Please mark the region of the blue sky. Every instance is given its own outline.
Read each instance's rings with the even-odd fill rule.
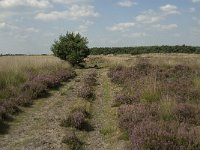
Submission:
[[[0,53],[21,53],[32,54],[51,53],[50,48],[54,40],[57,39],[60,34],[64,34],[68,31],[78,32],[87,37],[89,41],[89,47],[122,46],[161,45],[183,45],[181,44],[200,46],[200,0],[119,0],[0,0]]]

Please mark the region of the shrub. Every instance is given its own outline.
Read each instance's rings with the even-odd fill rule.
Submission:
[[[173,149],[199,149],[200,147],[199,135],[194,129],[190,128],[185,124],[182,124],[180,127],[179,124],[175,122],[153,122],[149,120],[146,120],[137,125],[133,128],[130,131],[130,135],[131,145],[128,149],[156,149],[156,150],[160,149],[164,149],[168,150]]]
[[[200,121],[199,123],[200,119],[199,117],[200,115],[200,109],[199,111],[198,107],[194,106],[195,105],[189,104],[180,103],[176,105],[176,108],[175,106],[173,110],[173,114],[175,118],[175,119],[181,123],[182,122],[188,123],[195,124],[199,125]]]
[[[72,70],[67,69],[63,70],[65,69],[61,69],[56,72],[56,77],[60,80],[58,81],[66,82],[70,79],[74,78],[76,76],[76,72]]]
[[[132,104],[138,102],[139,102],[138,98],[127,94],[117,94],[114,98],[114,104],[115,106],[119,106],[123,104]]]
[[[124,75],[125,67],[121,66],[116,66],[112,68],[111,67],[108,73],[108,77],[110,77],[112,82],[116,83],[121,84],[123,83],[125,78],[124,79]]]
[[[30,97],[33,99],[35,99],[39,97],[44,96],[47,92],[47,86],[43,84],[39,81],[35,80],[31,80],[33,81],[29,81],[24,84],[22,88],[22,91],[26,93],[26,92],[29,93]]]
[[[97,74],[96,72],[93,72],[89,74],[85,76],[84,75],[83,81],[84,83],[89,85],[90,86],[94,86],[96,84],[97,80],[96,78]]]
[[[35,77],[31,80],[34,82],[39,82],[46,86],[48,87],[46,88],[52,88],[60,86],[60,82],[58,78],[56,76],[52,75],[39,75]]]
[[[134,126],[139,123],[146,119],[157,120],[159,119],[159,117],[157,113],[159,109],[158,105],[156,104],[135,104],[133,105],[123,105],[119,107],[118,116],[119,114],[119,126],[123,129],[128,129],[133,126]]]
[[[66,120],[62,120],[61,125],[62,126],[69,127],[73,127],[79,129],[80,129],[84,126],[83,125],[85,122],[86,117],[84,113],[78,111],[74,111],[76,112],[71,113]]]
[[[85,107],[82,106],[81,108],[79,105],[79,107],[72,109],[71,113],[78,112],[82,113],[82,115],[83,113],[85,117],[89,117],[90,115],[88,111],[87,111]]]
[[[92,98],[93,96],[92,88],[87,84],[83,84],[78,90],[78,96],[83,98],[88,99]]]
[[[66,35],[62,35],[60,36],[58,41],[55,41],[51,48],[51,49],[55,56],[56,56],[64,60],[66,60],[74,66],[74,65],[78,65],[84,61],[84,57],[85,59],[89,54],[89,50],[87,46],[88,43],[87,38],[83,37],[79,34],[76,34],[72,32],[73,33],[67,33]]]
[[[81,150],[83,145],[83,141],[82,143],[77,136],[76,136],[74,132],[70,133],[69,133],[63,138],[62,142],[68,145],[71,150]]]

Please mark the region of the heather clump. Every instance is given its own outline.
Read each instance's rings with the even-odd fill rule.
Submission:
[[[96,72],[89,74],[83,77],[83,81],[84,83],[89,85],[90,86],[94,86],[96,84],[97,80],[96,78],[97,74],[95,73]]]
[[[78,90],[78,96],[84,98],[85,99],[89,99],[93,97],[93,92],[91,87],[87,84],[84,84],[80,86]]]
[[[133,96],[127,93],[126,94],[124,93],[118,93],[114,98],[114,106],[119,106],[123,104],[131,104],[139,102],[139,98],[135,96]]]
[[[76,76],[76,72],[70,69],[61,69],[56,72],[56,76],[60,82],[66,82],[70,79],[74,78]]]
[[[29,93],[29,94],[32,99],[35,99],[39,97],[44,96],[47,92],[47,87],[46,85],[41,83],[40,80],[32,80],[27,82],[23,85],[22,90],[23,92],[28,93]]]
[[[130,150],[149,149],[199,149],[200,147],[199,137],[199,133],[194,129],[187,126],[187,124],[183,124],[179,125],[178,123],[174,122],[155,122],[150,120],[146,120],[137,125],[129,131],[130,133],[130,138],[131,144],[129,147]]]
[[[73,127],[79,129],[80,129],[84,126],[83,125],[85,122],[86,117],[84,113],[79,111],[74,111],[76,112],[73,112],[69,115],[67,119],[61,121],[61,126],[69,127]]]
[[[72,150],[81,150],[83,147],[83,142],[80,141],[80,140],[74,132],[71,132],[67,133],[67,135],[63,138],[62,142],[68,145],[69,149]]]
[[[181,122],[185,122],[186,123],[199,125],[200,121],[200,111],[198,107],[194,105],[190,104],[182,103],[177,104],[175,107],[174,107],[172,111],[175,119],[176,120],[181,123]]]
[[[159,106],[156,104],[135,104],[133,105],[123,105],[119,107],[118,116],[119,114],[119,126],[123,129],[128,129],[132,127],[146,119],[158,120],[159,118],[159,117],[157,113],[159,109]]]

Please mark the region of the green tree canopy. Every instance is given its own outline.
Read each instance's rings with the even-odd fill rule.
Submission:
[[[79,33],[77,34],[76,34],[72,32],[67,32],[67,34],[65,35],[60,35],[59,40],[55,41],[51,48],[51,50],[54,54],[56,56],[63,60],[67,60],[68,61],[74,66],[74,65],[78,65],[84,61],[84,57],[85,59],[89,54],[89,48],[87,47],[88,41],[86,37],[82,37]]]

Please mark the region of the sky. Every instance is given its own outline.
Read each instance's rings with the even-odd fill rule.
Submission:
[[[200,0],[0,0],[0,53],[15,53],[36,54],[51,53],[50,48],[54,41],[58,39],[59,35],[63,35],[69,32],[79,33],[83,36],[88,38],[89,43],[88,47],[112,47],[135,46],[168,45],[181,45],[183,44],[195,46],[200,46]]]

